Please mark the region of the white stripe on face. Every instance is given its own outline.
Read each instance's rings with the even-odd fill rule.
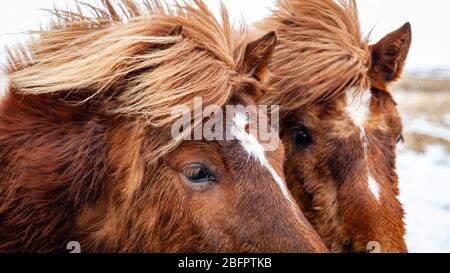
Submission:
[[[359,128],[360,134],[361,142],[363,146],[364,156],[364,160],[368,163],[368,141],[365,128],[364,126],[369,116],[370,112],[370,107],[372,95],[370,90],[366,90],[360,95],[362,96],[355,97],[355,89],[351,89],[347,91],[347,105],[346,110],[348,115],[354,124]],[[380,201],[380,190],[378,182],[374,179],[369,169],[368,170],[367,177],[368,189],[377,201]]]
[[[278,187],[279,187],[283,195],[288,201],[291,207],[296,211],[296,204],[293,200],[287,187],[283,179],[279,176],[275,170],[270,164],[267,159],[265,155],[265,150],[263,146],[254,135],[247,132],[246,127],[248,123],[248,117],[243,113],[236,113],[234,119],[234,125],[231,129],[231,132],[235,138],[239,141],[245,151],[248,153],[250,157],[254,158],[265,168],[269,171]]]
[[[370,191],[374,196],[377,201],[380,201],[380,191],[378,183],[376,181],[369,172],[368,181],[368,187]]]
[[[364,130],[364,125],[367,120],[370,113],[370,106],[372,95],[370,90],[366,90],[359,96],[355,96],[355,89],[351,89],[347,91],[347,103],[346,110],[348,115],[356,126],[362,130]]]

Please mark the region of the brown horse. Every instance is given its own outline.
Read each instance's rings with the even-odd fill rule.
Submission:
[[[362,252],[376,250],[387,252],[407,252],[404,237],[405,231],[402,206],[397,198],[399,193],[396,169],[396,143],[402,139],[402,125],[395,102],[387,88],[389,84],[398,79],[402,71],[411,41],[411,29],[409,23],[391,33],[374,45],[369,45],[366,39],[361,36],[356,3],[352,1],[314,0],[280,0],[274,14],[259,25],[259,30],[276,30],[279,40],[271,67],[271,92],[264,99],[267,104],[280,104],[281,116],[280,135],[286,150],[285,174],[289,188],[300,205],[302,210],[332,251],[341,252]]]
[[[12,53],[9,71],[10,86],[0,105],[0,252],[47,252],[64,251],[69,241],[78,241],[81,251],[98,252],[242,252],[326,251],[326,247],[299,210],[282,179],[283,148],[281,144],[274,150],[252,155],[252,149],[259,147],[258,138],[247,133],[245,127],[231,127],[237,136],[234,140],[210,141],[173,138],[171,128],[176,119],[171,113],[175,106],[186,105],[192,109],[193,97],[202,97],[204,106],[251,105],[264,90],[264,78],[277,39],[273,32],[251,43],[246,43],[250,34],[243,29],[235,30],[230,26],[226,11],[222,9],[222,23],[218,22],[200,0],[170,9],[155,1],[138,4],[129,0],[118,3],[103,1],[103,7],[87,6],[89,16],[79,10],[75,12],[55,11],[57,20],[30,45]],[[253,146],[247,147],[246,138],[250,139]],[[205,123],[193,124],[194,130]]]

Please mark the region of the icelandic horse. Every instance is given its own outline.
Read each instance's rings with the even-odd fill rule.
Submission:
[[[54,10],[55,19],[48,30],[43,30],[29,45],[11,52],[8,70],[9,86],[6,95],[0,100],[0,252],[64,252],[69,242],[78,242],[81,252],[306,252],[327,251],[326,247],[300,211],[283,180],[283,148],[281,141],[276,150],[256,153],[253,149],[261,147],[257,137],[247,132],[244,124],[236,121],[230,129],[236,138],[229,140],[191,140],[171,135],[171,127],[179,117],[171,114],[175,106],[185,105],[191,109],[194,97],[202,98],[204,106],[252,105],[265,88],[264,78],[275,45],[276,35],[272,32],[248,44],[250,33],[243,29],[232,29],[225,8],[220,23],[200,0],[169,8],[157,1],[144,1],[142,5],[128,0],[113,2],[104,0],[100,6],[79,5],[76,11]],[[206,120],[191,125],[193,130],[202,127]]]
[[[256,25],[258,29],[264,31],[275,30],[278,36],[278,43],[270,67],[270,91],[262,98],[262,104],[278,104],[280,108],[280,137],[284,143],[286,156],[285,175],[289,188],[305,215],[325,242],[332,252],[406,252],[404,216],[402,205],[398,199],[399,191],[396,170],[396,144],[402,140],[402,123],[393,98],[387,87],[401,76],[411,41],[411,28],[409,23],[389,34],[375,44],[369,45],[368,39],[361,35],[356,2],[351,0],[280,0],[271,16]]]

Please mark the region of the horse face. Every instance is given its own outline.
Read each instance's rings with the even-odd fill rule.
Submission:
[[[183,219],[185,227],[190,225],[188,241],[195,237],[196,244],[183,246],[189,248],[180,250],[240,252],[291,252],[324,250],[319,238],[314,233],[295,203],[284,182],[282,165],[284,154],[281,142],[274,151],[264,151],[259,138],[249,133],[245,133],[234,140],[208,142],[202,141],[187,141],[167,157],[166,163],[170,170],[172,194],[168,193],[172,198],[171,205],[181,211],[184,216],[175,216],[179,219]],[[315,245],[310,242],[309,236],[320,243]],[[235,132],[246,128],[230,128]]]
[[[166,178],[157,176],[159,180],[165,181],[165,188],[157,194],[162,202],[155,205],[159,208],[153,210],[169,224],[161,226],[159,231],[169,243],[164,251],[259,252],[309,252],[326,251],[326,247],[300,211],[285,183],[283,172],[284,149],[277,132],[271,134],[271,149],[266,149],[266,144],[257,133],[250,131],[252,126],[270,128],[269,119],[262,113],[256,113],[253,119],[248,117],[249,112],[241,111],[252,107],[263,91],[251,84],[236,88],[242,91],[237,93],[223,110],[224,123],[222,124],[223,140],[205,141],[207,140],[186,141],[165,157],[161,168],[166,170],[160,173]],[[238,71],[248,74],[256,81],[263,83],[266,77],[269,60],[274,50],[276,37],[272,31],[260,39],[247,45],[243,61]],[[232,114],[227,106],[234,106]],[[232,117],[231,124],[226,118]]]
[[[351,89],[334,100],[315,105],[305,110],[296,112],[283,121],[281,137],[286,147],[286,176],[290,189],[308,218],[331,250],[364,252],[373,250],[371,246],[380,246],[376,250],[387,252],[402,252],[407,251],[404,239],[403,209],[398,199],[398,181],[395,169],[396,145],[402,138],[402,124],[394,101],[386,87],[389,83],[398,78],[401,73],[411,41],[411,30],[409,24],[405,24],[402,28],[388,35],[378,43],[372,46],[372,59],[368,75],[371,81],[371,89],[357,94]]]
[[[80,230],[88,233],[87,240],[80,243],[90,250],[148,252],[307,252],[326,251],[326,247],[299,210],[284,181],[283,168],[284,151],[277,132],[273,132],[271,141],[273,149],[267,150],[258,134],[253,134],[249,129],[252,125],[245,112],[236,109],[230,116],[228,106],[244,107],[253,106],[256,99],[262,93],[257,84],[247,83],[239,86],[227,105],[220,107],[223,112],[224,121],[219,131],[223,132],[223,139],[206,140],[205,136],[198,140],[192,132],[194,140],[185,140],[155,163],[151,154],[159,145],[162,136],[166,135],[169,141],[166,128],[144,129],[130,125],[116,132],[111,153],[112,164],[116,170],[115,179],[118,183],[110,186],[96,207],[87,209],[79,218],[77,224]],[[276,37],[274,33],[269,34],[248,45],[238,71],[250,76],[250,82],[263,82]],[[263,118],[263,112],[252,121],[268,120]],[[232,123],[225,119],[232,116]],[[271,128],[268,123],[264,128]]]

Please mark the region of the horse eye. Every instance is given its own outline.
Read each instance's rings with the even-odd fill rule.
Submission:
[[[181,172],[184,177],[188,180],[193,183],[206,183],[215,182],[216,178],[214,174],[208,169],[204,166],[199,164],[194,164],[184,167]]]
[[[404,137],[405,136],[401,135],[397,138],[396,143],[399,144],[400,142],[404,143]]]
[[[309,132],[306,128],[298,128],[300,129],[295,129],[294,132],[293,136],[295,143],[299,146],[307,146],[311,144],[312,142],[312,138]]]

